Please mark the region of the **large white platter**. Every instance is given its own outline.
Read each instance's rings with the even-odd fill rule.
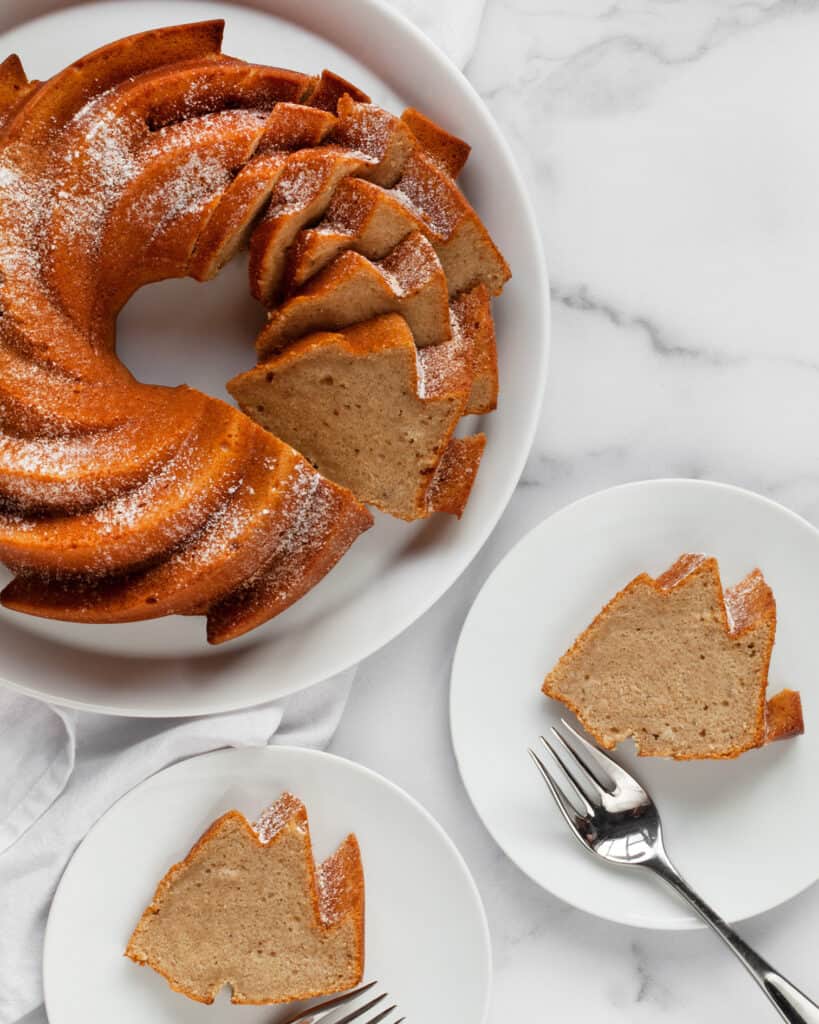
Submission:
[[[535,882],[575,906],[609,920],[645,927],[675,929],[704,927],[682,902],[652,878],[604,864],[585,853],[570,834],[525,752],[562,717],[575,721],[563,705],[540,694],[543,677],[607,601],[639,572],[662,573],[683,551],[717,555],[724,585],[734,584],[755,567],[761,568],[776,597],[778,625],[770,672],[770,694],[786,686],[802,691],[806,735],[748,752],[734,761],[676,761],[636,757],[631,743],[614,752],[617,759],[640,779],[659,804],[669,853],[694,887],[728,920],[737,921],[763,912],[800,893],[819,877],[819,827],[809,794],[819,773],[819,690],[815,637],[819,613],[819,531],[775,502],[734,487],[688,479],[635,483],[597,493],[558,512],[528,534],[504,559],[482,589],[465,622],[453,666],[451,700],[452,735],[459,767],[473,803],[497,843]]]
[[[407,1020],[426,1024],[483,1023],[487,1014],[491,972],[488,928],[478,892],[462,859],[439,825],[406,793],[366,768],[322,752],[283,747],[224,750],[187,760],[149,778],[116,803],[90,831],[63,875],[50,912],[44,950],[44,988],[49,1024],[79,1024],[116,1019],[117,1024],[224,1024],[274,1024],[295,1010],[230,1005],[227,989],[208,1007],[173,992],[161,976],[126,959],[122,952],[141,913],[168,867],[183,857],[214,818],[235,807],[251,818],[285,790],[296,793],[307,805],[315,852],[319,861],[330,854],[349,832],[355,832],[361,846],[366,888],[366,979],[378,981]]]
[[[52,622],[0,611],[0,677],[19,690],[65,704],[116,714],[155,716],[197,715],[238,708],[292,693],[352,665],[400,633],[444,593],[478,552],[508,503],[531,445],[545,381],[548,346],[548,292],[546,274],[532,209],[507,146],[484,105],[460,72],[411,24],[375,0],[269,0],[254,7],[205,2],[110,2],[59,10],[12,28],[33,10],[28,0],[11,0],[0,11],[0,53],[18,51],[31,77],[46,77],[98,45],[148,27],[214,17],[226,18],[225,51],[248,59],[313,71],[328,66],[367,89],[375,101],[399,112],[403,103],[417,105],[475,147],[461,183],[511,264],[514,276],[496,307],[502,389],[499,411],[472,425],[488,433],[487,450],[470,504],[462,522],[440,516],[412,527],[383,516],[330,575],[303,600],[273,622],[223,649],[207,648],[202,619],[177,617],[122,626],[87,626]],[[261,310],[248,296],[243,266],[237,263],[208,285],[176,280],[145,288],[130,302],[119,321],[120,353],[139,378],[160,383],[188,383],[225,399],[224,381],[252,364],[252,339],[261,320]]]

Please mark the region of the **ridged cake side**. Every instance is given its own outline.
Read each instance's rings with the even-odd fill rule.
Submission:
[[[403,312],[419,345],[442,345],[439,363],[471,367],[475,385],[463,412],[488,411],[495,403],[497,372],[488,296],[498,291],[509,270],[453,181],[469,148],[414,110],[399,119],[371,103],[364,93],[329,70],[318,76],[248,63],[221,53],[222,22],[214,21],[153,30],[104,46],[43,83],[29,83],[16,56],[0,65],[0,519],[0,557],[18,576],[1,595],[5,606],[32,614],[88,622],[130,621],[170,613],[207,614],[210,642],[229,640],[281,612],[322,578],[373,519],[353,493],[324,479],[289,446],[260,430],[240,411],[189,389],[146,385],[136,381],[115,355],[115,322],[120,309],[138,287],[171,277],[211,278],[243,245],[250,245],[252,290],[269,303],[294,290],[303,242],[329,209],[337,220],[344,186],[369,187],[370,206],[404,209],[407,231],[374,260],[357,244],[355,232],[323,261],[324,271],[347,285],[353,262],[352,286],[367,295],[350,325],[389,310]],[[463,470],[476,470],[483,444],[453,447],[439,475],[439,507],[460,514],[467,492]],[[289,311],[298,293],[271,314],[288,323],[281,344],[296,341],[345,302],[344,293],[330,288],[299,327]],[[483,347],[469,356],[454,333],[465,316],[481,319]],[[458,257],[462,245],[481,250],[477,260]],[[487,292],[476,305],[476,284]]]

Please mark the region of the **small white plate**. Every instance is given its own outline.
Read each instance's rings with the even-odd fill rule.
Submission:
[[[376,101],[395,111],[414,104],[472,143],[473,153],[461,179],[465,191],[487,224],[515,274],[495,308],[502,394],[498,412],[462,426],[486,431],[489,444],[463,521],[444,516],[409,525],[382,515],[327,578],[282,616],[225,647],[208,648],[202,618],[174,617],[119,626],[59,623],[0,610],[0,677],[18,689],[55,702],[111,714],[158,716],[202,715],[249,706],[292,693],[353,665],[396,636],[429,608],[461,574],[483,544],[508,503],[527,457],[538,418],[547,365],[549,294],[536,220],[507,143],[469,82],[419,30],[379,0],[257,0],[254,10],[240,4],[162,0],[120,0],[78,7],[52,0],[53,13],[23,24],[32,0],[3,0],[0,17],[0,56],[17,51],[31,77],[46,77],[100,44],[153,26],[222,17],[226,20],[224,51],[251,60],[312,71],[330,67],[364,87]],[[244,267],[237,261],[213,282],[169,281],[142,289],[125,308],[118,324],[120,354],[139,378],[160,383],[188,383],[229,401],[224,382],[253,363],[253,338],[263,318],[260,307],[249,297]]]
[[[615,756],[646,785],[660,808],[670,855],[694,887],[731,922],[757,915],[800,893],[819,877],[819,825],[811,792],[819,775],[819,678],[817,674],[816,631],[819,618],[819,532],[797,515],[758,495],[727,485],[687,480],[659,480],[626,485],[592,495],[558,512],[527,535],[504,559],[482,589],[464,625],[452,669],[451,724],[457,760],[470,797],[489,831],[512,860],[537,883],[576,907],[617,922],[652,928],[683,929],[702,925],[673,894],[639,872],[610,867],[583,853],[566,827],[525,752],[563,716],[574,721],[563,705],[540,694],[543,677],[607,601],[638,572],[660,573],[685,551],[717,555],[724,584],[731,585],[758,565],[773,589],[779,621],[770,674],[770,694],[785,686],[801,690],[807,734],[747,753],[734,761],[683,763],[635,756],[632,743],[618,748]]]
[[[233,806],[251,817],[287,789],[306,802],[317,859],[327,857],[351,830],[361,843],[366,889],[366,978],[381,982],[408,1021],[443,1024],[459,1021],[482,1024],[487,1016],[491,969],[488,928],[478,892],[462,858],[444,832],[421,806],[390,782],[359,765],[325,753],[295,748],[272,747],[220,751],[190,759],[153,776],[118,801],[90,831],[63,875],[50,912],[44,950],[45,999],[50,1024],[84,1024],[115,1019],[118,1024],[178,1024],[242,1020],[243,1024],[273,1024],[295,1009],[232,1007],[226,988],[210,1008],[173,992],[161,976],[126,959],[122,953],[141,913],[168,866],[182,858],[211,821]]]

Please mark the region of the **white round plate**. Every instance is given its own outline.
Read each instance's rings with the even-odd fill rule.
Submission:
[[[576,907],[619,923],[654,928],[682,929],[702,926],[678,899],[640,871],[617,870],[584,853],[566,827],[526,753],[562,717],[575,721],[563,705],[540,694],[541,680],[603,605],[639,572],[661,573],[683,552],[702,552],[718,557],[724,586],[733,584],[755,567],[761,568],[777,601],[778,627],[770,674],[770,694],[785,686],[801,690],[807,734],[747,753],[734,761],[686,762],[636,757],[631,742],[614,755],[646,785],[660,807],[669,853],[692,885],[729,920],[737,921],[765,911],[800,893],[819,877],[819,820],[805,805],[805,792],[819,776],[819,688],[815,642],[819,610],[819,531],[773,501],[731,486],[690,480],[659,480],[626,485],[592,495],[560,511],[529,533],[504,559],[482,589],[464,625],[452,670],[451,725],[457,760],[470,797],[489,831],[512,860],[538,884]]]
[[[322,752],[286,747],[223,750],[184,761],[148,779],[117,802],[90,831],[63,875],[50,911],[44,947],[44,988],[49,1024],[78,1024],[116,1019],[117,1024],[218,1024],[239,1019],[245,1024],[272,1024],[295,1011],[231,1006],[226,988],[211,1007],[186,1000],[150,969],[139,967],[122,955],[131,933],[166,869],[185,855],[204,829],[218,816],[233,807],[252,817],[287,789],[306,802],[317,860],[327,857],[351,830],[361,845],[366,890],[366,979],[380,981],[408,1021],[443,1024],[459,1021],[482,1024],[487,1016],[491,969],[488,928],[478,892],[462,858],[440,827],[418,803],[387,780],[356,764]]]
[[[531,445],[545,381],[548,344],[548,285],[535,219],[511,153],[483,103],[459,71],[411,24],[377,0],[270,0],[248,7],[229,3],[129,0],[63,9],[12,28],[32,11],[32,0],[10,0],[0,10],[0,53],[19,52],[30,77],[46,77],[102,43],[154,26],[218,17],[226,18],[224,51],[251,60],[309,70],[330,67],[366,88],[376,102],[398,112],[404,104],[416,105],[474,145],[461,183],[512,266],[515,276],[495,306],[500,355],[501,403],[498,411],[467,428],[485,430],[489,441],[468,510],[460,522],[444,515],[411,526],[383,516],[318,587],[279,618],[221,649],[207,648],[203,618],[176,617],[119,626],[75,625],[0,612],[0,676],[19,689],[61,703],[114,714],[177,716],[219,712],[255,704],[299,690],[358,662],[408,627],[455,581],[481,547],[509,501]],[[224,382],[253,363],[252,340],[262,319],[260,307],[249,298],[244,267],[236,262],[214,282],[170,281],[143,289],[126,307],[119,324],[120,353],[139,378],[160,383],[187,383],[226,399]]]

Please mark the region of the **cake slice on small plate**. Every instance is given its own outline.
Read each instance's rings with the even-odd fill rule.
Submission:
[[[771,741],[804,732],[799,693],[787,689],[766,701],[769,665],[776,631],[776,607],[773,593],[758,569],[724,592],[716,559],[687,553],[656,579],[644,573],[632,580],[603,609],[546,677],[542,688],[545,695],[558,699],[576,713],[582,725],[607,750],[632,736],[639,755],[681,759],[730,758]]]
[[[352,989],[362,980],[364,957],[364,877],[356,836],[350,834],[333,855],[317,867],[314,862],[306,808],[298,799],[286,792],[251,825],[239,811],[231,810],[214,822],[183,859],[168,870],[132,934],[124,955],[164,976],[173,989],[200,1003],[210,1004],[224,985],[231,986],[233,1004],[280,1004]]]

